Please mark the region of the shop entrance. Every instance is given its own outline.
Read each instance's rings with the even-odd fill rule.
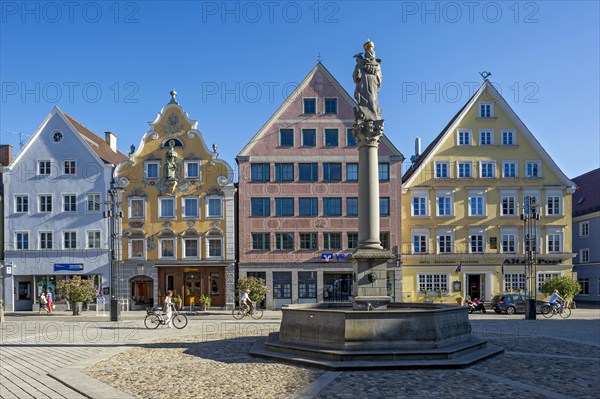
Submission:
[[[153,280],[151,277],[143,275],[138,275],[130,279],[132,302],[132,310],[143,309],[149,306],[152,307],[153,305]]]
[[[338,274],[324,274],[324,279],[323,298],[324,302],[348,302],[352,291],[352,273],[340,273]]]
[[[202,286],[202,279],[200,273],[184,273],[184,295],[183,302],[185,306],[189,306],[190,304],[199,305],[199,301],[200,297],[203,293],[201,288]]]
[[[467,293],[471,298],[473,300],[477,298],[483,299],[483,288],[482,283],[484,275],[467,275]]]

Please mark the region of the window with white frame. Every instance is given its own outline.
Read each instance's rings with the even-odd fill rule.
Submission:
[[[412,216],[428,216],[429,214],[428,207],[429,209],[428,192],[426,191],[417,190],[412,192]]]
[[[294,250],[294,232],[285,232],[283,233],[275,233],[275,250],[286,250],[290,251]]]
[[[491,118],[494,116],[493,109],[493,105],[492,103],[484,102],[480,102],[479,105],[479,118]]]
[[[501,249],[502,253],[516,253],[517,248],[516,244],[517,236],[517,229],[502,229],[501,234]]]
[[[358,181],[358,163],[346,163],[346,181]]]
[[[145,178],[148,179],[158,179],[159,177],[159,171],[160,163],[157,161],[153,161],[151,162],[145,162]]]
[[[541,272],[543,273],[538,273],[537,282],[537,286],[538,292],[541,291],[541,288],[546,281],[553,278],[560,277],[562,273],[558,272]]]
[[[142,259],[146,257],[146,240],[142,238],[138,238],[140,239],[130,239],[129,244],[129,257],[131,258],[135,258]]]
[[[15,195],[15,212],[18,213],[28,213],[29,211],[29,196],[27,195]]]
[[[517,205],[516,207],[517,199],[517,195],[516,191],[501,191],[501,203],[500,212],[501,216],[517,216]]]
[[[129,219],[145,219],[145,198],[129,198]]]
[[[52,195],[50,194],[41,194],[43,195],[39,195],[39,212],[52,212]]]
[[[469,190],[468,195],[468,202],[469,200],[468,206],[469,216],[481,217],[486,215],[486,196],[484,190]]]
[[[338,147],[339,143],[339,138],[338,129],[324,129],[324,146],[329,147]]]
[[[283,147],[293,147],[294,143],[294,130],[292,129],[287,128],[285,129],[280,129],[280,146]]]
[[[175,256],[175,239],[173,238],[162,238],[164,239],[159,239],[159,252],[160,258],[174,258]]]
[[[449,190],[445,190],[441,191],[439,189],[436,193],[437,199],[436,197],[437,209],[437,216],[453,216],[453,192]]]
[[[87,239],[86,248],[89,249],[100,249],[101,245],[101,231],[99,230],[88,230],[87,233]]]
[[[175,199],[171,197],[167,198],[159,198],[159,217],[162,218],[174,218],[175,216]]]
[[[304,98],[303,101],[303,113],[306,114],[316,114],[316,98]]]
[[[590,232],[589,221],[584,221],[579,223],[579,237],[589,237]]]
[[[182,199],[183,210],[182,208],[183,218],[199,218],[199,201],[198,197],[186,197]]]
[[[76,161],[74,160],[64,160],[63,163],[63,174],[66,175],[76,175]]]
[[[223,216],[222,203],[222,198],[220,197],[207,197],[206,201],[207,207],[207,217],[210,218],[222,218]]]
[[[516,161],[503,161],[502,168],[502,177],[505,178],[516,178],[518,175],[518,162]]]
[[[270,233],[253,233],[251,234],[252,238],[252,250],[270,250]]]
[[[220,258],[223,256],[222,253],[222,238],[208,238],[207,241],[207,246],[208,252],[207,257],[210,258]]]
[[[23,232],[18,231],[16,232],[15,233],[15,245],[17,250],[29,250],[29,232]]]
[[[429,233],[429,229],[413,229],[412,236],[412,252],[415,254],[424,254],[428,253]]]
[[[472,161],[457,161],[457,174],[458,178],[471,178],[472,176]]]
[[[74,194],[63,194],[63,211],[66,212],[76,212],[76,195]]]
[[[199,256],[199,239],[197,238],[187,238],[183,240],[183,257],[186,258],[198,258]]]
[[[302,146],[307,147],[315,147],[316,145],[316,129],[302,129]]]
[[[547,253],[558,253],[562,252],[562,239],[563,233],[561,228],[546,228],[546,247]]]
[[[426,292],[424,291],[433,292],[440,291],[444,292],[448,292],[449,290],[448,284],[449,278],[448,274],[424,274],[418,273],[418,291],[421,292]]]
[[[198,161],[193,161],[189,160],[184,162],[184,174],[185,178],[192,179],[196,179],[200,178],[200,162]]]
[[[526,161],[526,177],[529,178],[541,178],[541,161]]]
[[[389,181],[390,177],[390,167],[389,163],[379,163],[378,166],[378,174],[379,182],[384,182]]]
[[[504,292],[512,292],[525,290],[526,282],[525,278],[525,274],[521,273],[504,273]]]
[[[466,145],[471,145],[471,130],[469,129],[458,129],[457,134],[457,145],[461,146]]]
[[[515,145],[516,143],[516,134],[515,130],[509,129],[504,129],[501,131],[502,141],[502,145]]]
[[[589,254],[589,248],[583,248],[585,249],[580,249],[580,254],[579,252],[580,258],[580,263],[589,263],[590,259]]]
[[[38,175],[45,176],[47,176],[51,174],[51,161],[49,160],[42,160],[38,161]]]
[[[434,164],[435,178],[449,178],[449,162],[447,161],[435,161]]]
[[[494,135],[494,131],[489,129],[481,129],[480,132],[480,137],[479,144],[482,145],[493,145],[494,143],[494,139],[493,141]]]
[[[437,250],[439,254],[450,253],[454,253],[454,234],[453,229],[443,228],[445,229],[438,229],[437,234],[437,242],[438,246]]]
[[[495,174],[496,168],[495,161],[480,161],[480,177],[483,178],[495,178],[496,176],[496,172]]]
[[[48,249],[52,249],[53,247],[53,232],[49,231],[40,231],[39,234],[39,249],[43,250]]]
[[[477,229],[475,230],[469,230],[469,247],[470,253],[485,253],[485,233],[483,229]]]
[[[558,216],[562,214],[562,205],[561,207],[562,200],[562,196],[560,192],[546,192],[546,214],[549,216]]]
[[[77,232],[75,231],[64,231],[63,234],[63,249],[73,249],[77,248]]]
[[[100,194],[98,193],[90,193],[92,194],[87,194],[87,211],[90,212],[99,212],[101,208],[100,205],[101,200],[100,198]]]

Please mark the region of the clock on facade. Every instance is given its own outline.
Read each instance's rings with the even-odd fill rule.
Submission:
[[[56,131],[52,133],[52,141],[56,142],[57,143],[61,141],[62,141],[63,135],[60,131]]]

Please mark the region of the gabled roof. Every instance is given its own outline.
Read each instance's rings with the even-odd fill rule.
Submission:
[[[415,163],[403,176],[403,187],[407,187],[411,185],[418,172],[424,168],[438,151],[441,145],[455,130],[469,111],[473,108],[487,90],[489,93],[489,97],[496,99],[494,107],[499,107],[514,124],[522,134],[522,136],[533,148],[539,155],[546,166],[548,166],[570,193],[574,192],[575,188],[575,184],[564,174],[522,121],[501,95],[486,78],[483,83],[477,91],[458,112],[420,156]]]
[[[573,179],[573,182],[578,186],[572,198],[572,216],[578,216],[598,211],[600,211],[600,168],[588,172]]]
[[[65,116],[80,135],[95,144],[88,143],[94,152],[106,163],[115,165],[128,159],[126,155],[118,150],[114,152],[106,141],[91,131],[85,126],[80,123],[64,112]]]
[[[336,79],[321,62],[318,62],[297,87],[259,130],[240,152],[237,156],[246,156],[255,144],[268,132],[272,125],[278,120],[280,116],[292,102],[291,100],[299,96],[306,87],[313,79],[318,72],[321,72],[332,85],[341,95],[343,100],[347,102],[352,107],[356,107],[356,102]],[[401,156],[403,161],[404,156],[384,134],[381,141],[396,155]]]

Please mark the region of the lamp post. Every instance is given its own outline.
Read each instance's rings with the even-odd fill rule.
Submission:
[[[110,269],[111,283],[110,292],[111,296],[110,305],[110,321],[121,321],[121,314],[119,304],[119,293],[117,288],[119,284],[119,227],[118,219],[121,217],[121,213],[119,209],[118,192],[114,189],[110,189],[108,192],[108,196],[109,200],[105,202],[108,206],[108,210],[104,212],[104,217],[108,219],[110,240],[109,239],[110,261]]]
[[[536,201],[534,196],[530,196],[524,204],[521,219],[524,224],[525,279],[526,299],[525,320],[536,320],[536,298],[537,289],[536,285],[537,267],[537,240],[536,223],[540,218]]]

